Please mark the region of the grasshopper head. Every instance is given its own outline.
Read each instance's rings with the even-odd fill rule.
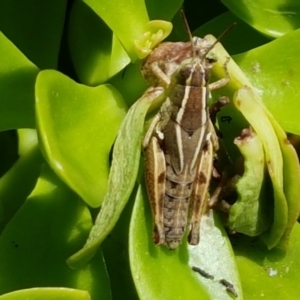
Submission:
[[[191,58],[187,59],[183,62],[178,70],[176,75],[177,83],[178,83],[185,86],[204,87],[207,85],[209,78],[212,65],[209,61],[205,60],[204,59],[204,63],[200,58],[196,57],[197,58]]]

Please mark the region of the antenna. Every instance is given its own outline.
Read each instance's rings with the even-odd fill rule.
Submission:
[[[192,49],[193,57],[195,57],[195,48],[193,40],[193,37],[191,32],[185,15],[183,10],[181,10],[181,16],[183,20],[185,28],[188,34],[189,40],[191,41],[191,45]]]
[[[234,22],[221,33],[213,44],[209,47],[208,48],[204,54],[203,57],[203,60],[207,55],[215,46],[224,36],[225,35],[238,23]]]

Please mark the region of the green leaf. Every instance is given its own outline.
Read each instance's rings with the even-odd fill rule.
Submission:
[[[66,258],[77,249],[87,236],[92,224],[89,210],[79,197],[60,181],[46,164],[35,188],[22,207],[6,227],[0,238],[0,272],[1,276],[0,289],[0,294],[21,289],[35,287],[69,287],[89,291],[93,299],[111,299],[108,278],[102,256],[100,251],[94,258],[89,265],[82,269],[76,271],[68,269],[65,263]]]
[[[39,69],[32,63],[17,49],[15,45],[11,42],[0,32],[0,99],[1,97],[0,106],[0,131],[4,130],[22,128],[31,128],[35,127],[34,95],[34,85]]]
[[[115,37],[112,32],[93,10],[83,2],[79,1],[76,1],[73,6],[70,16],[69,39],[70,50],[77,75],[82,83],[93,86],[103,83],[124,68],[130,61],[128,56],[118,40]]]
[[[114,34],[112,38],[112,47],[110,63],[109,68],[109,78],[113,77],[114,75],[118,73],[122,70],[126,68],[126,66],[130,63],[130,59],[122,45],[116,35]]]
[[[300,209],[300,188],[299,184],[300,180],[300,172],[299,159],[296,152],[295,148],[291,144],[286,135],[278,123],[270,113],[266,110],[267,115],[273,126],[275,131],[281,148],[283,159],[283,176],[284,190],[287,202],[288,210],[288,221],[286,226],[285,231],[280,241],[278,246],[284,249],[288,248],[289,239],[291,232],[299,217]]]
[[[240,67],[251,82],[267,107],[285,131],[297,134],[300,134],[300,123],[298,122],[299,116],[298,111],[300,111],[300,101],[298,101],[300,96],[300,91],[299,87],[300,75],[297,69],[298,61],[298,57],[300,49],[300,29],[293,32],[265,45],[234,57],[234,60],[238,63]]]
[[[237,232],[240,232],[249,236],[255,236],[260,234],[270,228],[273,218],[272,211],[274,206],[270,204],[272,198],[266,185],[267,177],[264,153],[263,147],[261,142],[257,135],[250,129],[246,129],[242,132],[240,137],[236,138],[234,142],[238,147],[244,158],[244,174],[238,181],[236,185],[236,190],[238,194],[238,200],[230,207],[228,220],[230,229]],[[267,196],[270,200],[266,201]]]
[[[255,1],[243,0],[239,1],[231,0],[222,0],[222,3],[226,5],[229,9],[246,23],[265,34],[271,37],[278,37],[288,33],[300,27],[300,22],[298,15],[300,12],[300,5],[297,1],[279,0],[271,0]]]
[[[118,87],[118,89],[123,95],[126,102],[129,106],[133,105],[136,101],[145,91],[148,87],[144,79],[141,74],[140,68],[141,68],[140,62],[135,62],[137,63],[132,63],[127,66],[124,71],[119,73],[108,82],[113,85]]]
[[[120,1],[104,1],[100,2],[96,0],[85,0],[84,2],[92,8],[105,22],[117,36],[130,56],[134,61],[136,58],[136,54],[134,48],[134,41],[139,38],[143,35],[143,31],[145,24],[149,21],[144,1],[140,0]],[[128,22],[128,18],[130,18],[131,22]]]
[[[25,201],[27,197],[31,192],[35,185],[41,170],[41,168],[43,161],[38,145],[36,144],[31,147],[21,155],[17,162],[13,166],[0,180],[0,232],[2,232],[6,225],[11,219],[19,209]]]
[[[18,154],[21,155],[34,146],[36,146],[38,143],[37,131],[34,129],[20,129],[17,131],[18,137]]]
[[[50,1],[36,0],[24,0],[20,1],[16,0],[1,0],[0,7],[0,30],[33,62],[40,68],[57,68],[58,57],[65,18],[67,0],[54,0]]]
[[[238,268],[241,280],[245,299],[249,300],[264,299],[298,299],[300,291],[299,280],[299,269],[300,259],[299,255],[300,247],[300,227],[298,223],[293,229],[291,236],[289,249],[284,253],[276,249],[269,251],[265,245],[257,240],[257,238],[250,238],[243,236],[237,236],[232,238]]]
[[[193,35],[196,36],[203,37],[208,34],[212,34],[216,37],[218,37],[233,24],[235,25],[226,35],[222,37],[220,41],[226,50],[232,55],[244,52],[269,42],[269,39],[262,35],[254,29],[242,21],[236,16],[229,11],[213,19],[207,23],[203,25],[193,32]]]
[[[105,194],[109,169],[109,153],[122,120],[125,114],[125,105],[120,94],[111,85],[103,85],[93,88],[78,84],[64,75],[56,71],[47,70],[40,73],[36,83],[36,103],[38,131],[43,152],[47,160],[55,172],[92,207],[96,207],[100,205]]]
[[[83,248],[68,259],[69,266],[76,268],[86,264],[96,252],[99,246],[113,228],[119,218],[121,213],[129,198],[136,181],[138,171],[141,152],[141,147],[145,117],[148,110],[153,101],[163,98],[164,95],[161,89],[149,89],[130,109],[127,114],[119,131],[114,147],[112,165],[110,171],[108,186],[107,191],[100,212],[92,229],[88,240]]]
[[[120,0],[116,1],[104,0],[100,2],[96,0],[85,0],[84,2],[88,4],[105,22],[111,29],[120,41],[133,62],[136,61],[137,57],[142,58],[148,55],[155,46],[170,34],[172,27],[171,23],[163,21],[154,21],[150,22],[147,13],[144,1],[142,0]],[[130,18],[130,22],[128,22],[128,18]]]
[[[128,299],[133,300],[139,300],[131,273],[129,261],[129,231],[130,219],[135,198],[135,191],[131,196],[118,221],[113,229],[101,245],[101,247],[110,279],[111,290],[113,299],[116,300]]]
[[[152,218],[147,196],[144,188],[140,187],[136,199],[131,219],[129,247],[132,274],[139,296],[141,300],[150,299],[225,299],[232,299],[232,295],[226,291],[225,287],[219,283],[219,280],[224,279],[233,284],[235,290],[238,295],[237,299],[243,299],[242,293],[240,285],[234,258],[229,242],[219,219],[211,213],[207,216],[203,216],[201,222],[200,243],[196,246],[187,246],[186,241],[176,250],[172,251],[163,246],[156,246],[153,241],[152,236]],[[214,276],[214,279],[205,278],[191,269],[195,266]]]
[[[148,14],[150,19],[153,20],[164,20],[171,21],[177,12],[178,12],[182,5],[184,1],[182,0],[165,0],[163,5],[162,6],[160,0],[146,0],[145,2],[147,9]]]
[[[29,300],[41,300],[39,299],[48,300],[55,300],[59,299],[70,300],[91,300],[89,293],[85,291],[66,288],[34,288],[28,289],[20,290],[6,294],[0,296],[0,300],[20,300],[24,299]]]
[[[276,246],[281,239],[287,225],[288,220],[287,219],[288,209],[283,187],[283,160],[279,143],[271,122],[270,122],[258,97],[249,87],[246,86],[237,91],[236,96],[233,101],[236,106],[242,113],[249,123],[253,128],[262,142],[265,153],[265,159],[270,177],[273,185],[274,193],[274,218],[272,226],[269,233],[263,236],[264,241],[270,249]]]

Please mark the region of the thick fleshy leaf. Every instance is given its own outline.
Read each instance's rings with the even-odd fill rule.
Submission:
[[[253,85],[241,70],[240,70],[231,59],[228,63],[228,70],[231,77],[231,83],[225,88],[232,94],[234,90],[238,90],[237,97],[239,98],[234,100],[239,110],[244,100],[245,107],[241,111],[245,117],[253,127],[262,141],[265,149],[267,165],[272,181],[275,194],[274,219],[274,223],[269,235],[264,238],[269,247],[274,247],[280,240],[281,248],[287,241],[286,237],[289,233],[283,235],[284,231],[290,232],[298,212],[299,206],[299,192],[295,182],[290,185],[288,181],[282,176],[288,176],[286,171],[283,171],[282,163],[283,157],[281,156],[285,154],[284,163],[287,163],[286,170],[290,170],[291,166],[295,174],[293,178],[297,180],[299,174],[298,163],[294,151],[284,146],[286,140],[282,131],[275,120],[262,103],[259,97],[254,91]],[[227,119],[230,117],[228,124],[222,124],[222,115],[220,125],[223,131],[230,136],[236,128],[240,128],[244,121],[240,122],[241,118],[230,105],[227,111]],[[219,55],[221,65],[224,64],[228,56],[221,45],[216,45],[215,50]],[[295,200],[287,199],[289,193],[294,196]],[[289,212],[288,206],[293,207],[293,212]],[[220,73],[220,66],[217,66],[217,73]],[[284,196],[285,191],[289,191]],[[284,37],[277,40],[284,39]],[[244,85],[246,87],[240,88]],[[296,121],[296,114],[294,119]],[[233,126],[234,124],[239,126]]]
[[[296,134],[300,134],[300,123],[298,123],[300,107],[300,100],[299,102],[300,92],[299,88],[300,75],[297,70],[300,48],[300,29],[258,48],[252,50],[248,52],[234,57],[234,58],[260,95],[264,103],[284,130]]]
[[[0,32],[0,99],[1,97],[0,106],[0,131],[4,130],[22,128],[31,128],[35,127],[34,96],[34,85],[36,77],[39,71],[39,69],[32,63],[17,49],[15,45],[11,42]]]
[[[135,62],[137,63],[132,63],[127,66],[123,71],[119,73],[111,79],[108,83],[118,87],[118,89],[123,95],[126,102],[129,106],[133,105],[139,97],[141,97],[148,86],[147,86],[146,82],[142,76],[140,70],[141,66],[140,62]]]
[[[55,300],[59,299],[68,300],[91,300],[90,294],[86,291],[72,289],[64,288],[34,288],[28,289],[20,290],[6,294],[0,296],[0,300],[41,300],[39,299],[48,300]]]
[[[278,123],[270,113],[266,110],[269,119],[273,126],[275,131],[281,148],[283,160],[283,176],[284,190],[287,202],[288,210],[288,221],[286,226],[285,231],[280,241],[278,246],[284,249],[288,248],[289,239],[291,232],[297,221],[299,217],[300,209],[300,172],[299,159],[296,152],[294,147],[292,146],[285,133]]]
[[[117,300],[127,299],[134,300],[139,300],[133,280],[131,273],[129,261],[129,231],[130,219],[135,198],[135,193],[132,194],[119,219],[114,228],[103,242],[101,246],[107,269],[109,275],[112,294],[112,299]]]
[[[149,21],[144,1],[140,0],[123,1],[104,1],[100,2],[96,0],[85,0],[84,2],[88,5],[99,15],[118,37],[128,52],[133,51],[133,41],[139,38],[143,33],[143,28],[148,21]],[[127,22],[130,18],[131,22]]]
[[[141,58],[146,57],[157,44],[170,34],[172,27],[171,23],[162,21],[155,21],[149,22],[144,0],[132,0],[128,1],[124,0],[102,0],[101,3],[96,0],[85,0],[84,2],[88,4],[105,22],[111,29],[121,42],[133,62],[139,57]]]
[[[150,19],[153,20],[157,20],[159,19],[164,20],[171,21],[174,16],[178,11],[182,5],[183,4],[183,0],[165,0],[163,5],[162,6],[160,0],[146,0],[145,2],[147,9],[148,14]]]
[[[25,0],[21,1],[15,0],[1,0],[0,5],[0,30],[33,62],[40,68],[56,68],[58,60],[58,55],[60,47],[61,39],[64,23],[67,0],[55,0],[46,2],[42,0]]]
[[[65,259],[78,248],[87,236],[92,224],[89,210],[79,197],[63,183],[58,178],[46,164],[34,190],[21,208],[5,228],[0,238],[0,272],[1,276],[0,287],[0,294],[6,293],[16,290],[34,287],[68,287],[88,290],[93,299],[110,299],[110,293],[109,282],[102,256],[100,251],[89,265],[80,270],[70,270],[65,263]]]
[[[238,296],[234,299],[243,299],[234,258],[229,242],[218,218],[211,213],[207,216],[203,216],[201,221],[200,242],[198,246],[187,246],[186,241],[176,250],[172,251],[163,246],[156,246],[153,241],[152,236],[152,218],[147,196],[144,188],[140,188],[137,195],[131,219],[129,243],[130,259],[132,274],[140,299],[208,299],[232,299],[232,294],[227,292],[225,287],[218,281],[224,279],[234,285],[234,291]],[[213,279],[204,277],[192,270],[192,267],[196,267],[215,277]]]
[[[120,94],[111,85],[103,85],[93,88],[78,84],[59,72],[49,70],[40,72],[36,84],[36,104],[38,127],[38,131],[43,151],[51,166],[58,175],[92,207],[96,207],[100,205],[105,194],[109,169],[109,153],[122,120],[125,115],[125,105]]]
[[[257,135],[250,129],[246,129],[242,132],[240,137],[236,138],[234,142],[238,147],[244,158],[244,172],[242,178],[239,179],[236,185],[236,190],[238,194],[238,199],[230,208],[229,212],[228,225],[231,230],[245,234],[249,236],[256,236],[269,229],[273,220],[272,210],[273,206],[270,205],[271,199],[274,201],[271,196],[272,190],[267,193],[267,177],[264,153],[264,150],[261,142]],[[266,196],[270,200],[266,202]]]
[[[203,25],[193,32],[193,36],[203,37],[208,34],[212,34],[216,37],[218,37],[233,24],[235,25],[226,35],[222,37],[220,41],[226,50],[232,55],[241,53],[249,50],[269,42],[269,40],[264,36],[248,25],[243,22],[239,18],[229,11],[213,19],[207,23]]]
[[[231,0],[222,0],[223,4],[224,4],[234,13],[240,18],[253,27],[267,35],[274,37],[278,37],[290,32],[300,27],[300,21],[298,17],[300,10],[300,5],[297,1],[279,0],[271,0],[255,1],[243,0],[239,1]]]
[[[121,71],[121,70],[125,69],[128,64],[130,63],[130,59],[122,45],[116,35],[114,34],[112,38],[112,46],[111,57],[110,61],[108,78],[110,78]]]
[[[254,129],[261,141],[265,152],[265,158],[268,170],[272,183],[274,191],[274,217],[272,226],[269,233],[263,236],[264,241],[270,249],[276,246],[282,237],[288,222],[288,208],[286,198],[284,193],[283,170],[283,159],[279,143],[273,127],[264,110],[263,106],[260,102],[260,100],[254,92],[249,87],[245,86],[238,91],[233,101],[236,106],[242,113],[249,123]]]
[[[14,165],[5,175],[1,177],[0,182],[0,231],[1,233],[7,224],[19,209],[25,201],[27,197],[31,192],[34,187],[39,176],[43,160],[40,150],[37,144],[31,147],[25,151]]]
[[[145,117],[149,107],[155,101],[162,100],[164,95],[162,89],[149,89],[130,109],[127,114],[119,131],[114,147],[112,165],[110,171],[108,186],[107,191],[100,212],[92,229],[88,240],[83,248],[68,259],[69,266],[76,268],[87,263],[96,252],[99,246],[113,228],[119,218],[122,211],[128,200],[136,182],[140,159],[141,151],[141,147],[144,125]]]
[[[81,82],[93,86],[101,84],[124,68],[130,61],[128,56],[118,40],[115,38],[112,32],[96,13],[85,3],[80,1],[76,1],[73,6],[70,17],[69,38],[70,51],[76,72]]]
[[[34,129],[20,129],[17,131],[18,137],[18,154],[21,155],[34,146],[36,146],[38,143],[37,131]]]
[[[292,232],[289,249],[284,253],[277,250],[267,250],[266,246],[261,243],[255,238],[250,239],[244,236],[238,236],[232,239],[238,268],[241,279],[244,294],[244,298],[248,300],[267,299],[297,299],[300,293],[299,278],[299,272],[300,258],[299,254],[300,248],[300,227],[297,223]]]

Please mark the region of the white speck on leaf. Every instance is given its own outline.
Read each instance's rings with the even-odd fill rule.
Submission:
[[[269,267],[268,272],[269,276],[273,277],[277,275],[278,273],[278,271],[276,269],[270,268]]]

